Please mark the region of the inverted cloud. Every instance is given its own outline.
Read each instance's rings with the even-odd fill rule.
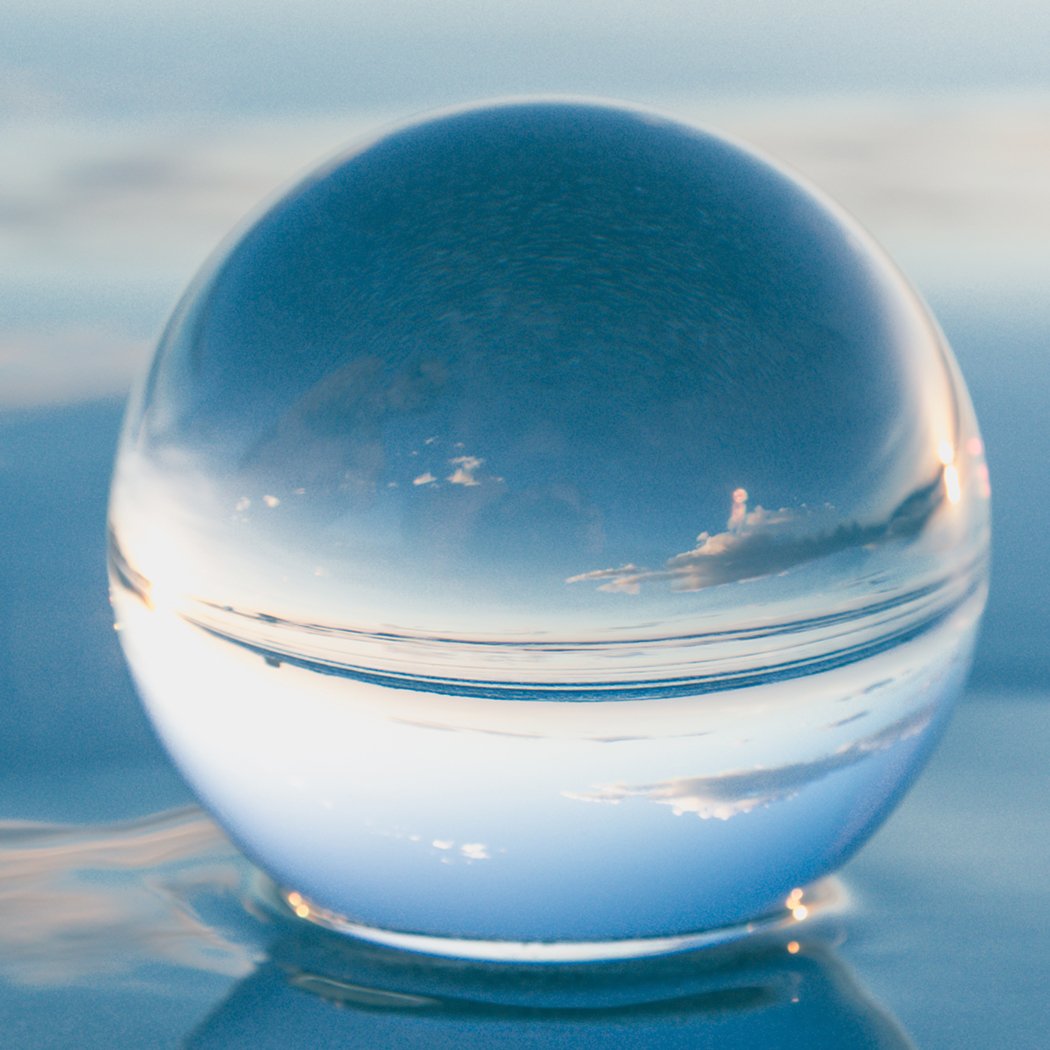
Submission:
[[[703,820],[714,819],[724,821],[795,797],[807,786],[841,769],[854,765],[874,753],[883,752],[908,739],[915,737],[927,727],[933,715],[933,708],[925,708],[869,736],[845,745],[827,757],[770,768],[760,766],[752,769],[730,770],[708,776],[680,777],[652,784],[632,785],[617,783],[598,786],[584,792],[563,792],[564,797],[585,802],[615,804],[631,799],[642,799],[670,807],[675,815],[691,814]]]

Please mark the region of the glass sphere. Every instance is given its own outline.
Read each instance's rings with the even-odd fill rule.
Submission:
[[[964,677],[986,589],[988,481],[973,411],[950,352],[926,308],[870,239],[834,205],[776,165],[720,137],[629,108],[571,102],[529,102],[473,108],[410,124],[324,165],[234,238],[206,265],[177,308],[129,410],[112,485],[110,565],[121,640],[151,718],[183,775],[243,849],[274,877],[297,912],[366,936],[440,945],[593,945],[671,941],[741,923],[800,900],[790,892],[842,864],[882,821],[926,758]]]

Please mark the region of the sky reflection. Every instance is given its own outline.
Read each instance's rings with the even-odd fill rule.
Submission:
[[[195,809],[107,827],[68,827],[5,822],[0,827],[0,972],[7,981],[29,987],[139,983],[142,969],[158,963],[208,971],[230,977],[242,977],[252,970],[258,952],[196,913],[190,902],[194,893],[222,894],[238,891],[242,876],[230,862],[238,855],[215,825]]]

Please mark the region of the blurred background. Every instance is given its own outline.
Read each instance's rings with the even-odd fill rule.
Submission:
[[[1049,493],[1042,450],[1050,446],[1050,297],[1050,7],[1038,0],[897,0],[847,6],[819,0],[756,0],[746,5],[679,0],[486,3],[481,0],[315,0],[311,2],[56,0],[40,7],[16,0],[0,9],[0,817],[23,820],[104,821],[151,812],[187,800],[141,714],[118,652],[105,595],[104,522],[109,471],[125,394],[182,289],[225,233],[290,181],[359,136],[426,110],[488,97],[544,93],[602,96],[640,103],[741,138],[794,167],[850,209],[879,239],[933,307],[962,365],[982,424],[992,477],[994,518],[993,587],[972,681],[984,745],[954,752],[954,773],[922,796],[927,821],[984,782],[990,802],[956,849],[957,870],[995,862],[996,814],[1015,830],[1042,805],[989,785],[1010,775],[1037,789],[1049,724],[1045,714],[1050,665]],[[1046,868],[1045,834],[999,878]],[[887,872],[909,849],[891,823],[881,846]],[[1009,900],[1043,911],[1029,887]],[[1007,1011],[1031,1010],[1024,997]]]
[[[101,546],[107,479],[122,399],[183,287],[224,234],[291,180],[359,136],[428,109],[489,97],[546,92],[628,99],[739,137],[793,166],[853,211],[884,245],[934,308],[964,368],[985,434],[994,488],[995,580],[973,682],[998,688],[1039,688],[1050,675],[1047,514],[1050,504],[1040,450],[1050,443],[1048,328],[1050,320],[1050,8],[1036,0],[893,2],[857,6],[773,0],[737,5],[675,1],[508,4],[362,0],[303,4],[161,1],[147,7],[113,0],[58,0],[41,8],[15,1],[0,12],[0,557],[1,769],[11,773],[55,762],[134,762],[155,756],[112,640],[104,592]]]

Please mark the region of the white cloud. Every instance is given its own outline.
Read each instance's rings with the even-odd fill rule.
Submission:
[[[906,496],[885,520],[867,524],[836,519],[832,508],[826,507],[818,511],[781,509],[772,513],[759,506],[739,517],[735,506],[726,531],[716,533],[700,532],[695,547],[669,557],[662,569],[649,570],[628,564],[618,569],[595,570],[567,577],[566,583],[599,582],[599,591],[637,595],[643,584],[663,582],[680,591],[691,591],[773,575],[841,551],[918,533],[943,500],[940,469],[936,470],[935,480]]]
[[[483,465],[485,460],[472,456],[467,455],[451,458],[448,462],[456,468],[453,473],[445,479],[451,483],[468,487],[473,487],[482,484],[475,476],[475,472]]]
[[[143,367],[150,348],[149,342],[99,325],[71,325],[49,330],[17,330],[0,332],[0,409],[26,408],[69,403],[103,397],[125,395],[135,374]]]
[[[609,568],[590,571],[570,577],[564,582],[571,583],[590,581],[598,581],[619,580],[625,576],[640,572],[638,567],[633,564],[627,564],[618,568]]]
[[[885,751],[921,733],[930,724],[934,709],[926,708],[866,737],[844,745],[827,757],[778,767],[729,770],[706,776],[674,778],[653,784],[631,785],[620,783],[598,786],[582,792],[563,792],[564,797],[583,802],[618,804],[631,799],[642,799],[666,806],[677,816],[691,814],[703,820],[727,820],[795,797],[807,786],[841,769],[854,765],[872,754]]]

